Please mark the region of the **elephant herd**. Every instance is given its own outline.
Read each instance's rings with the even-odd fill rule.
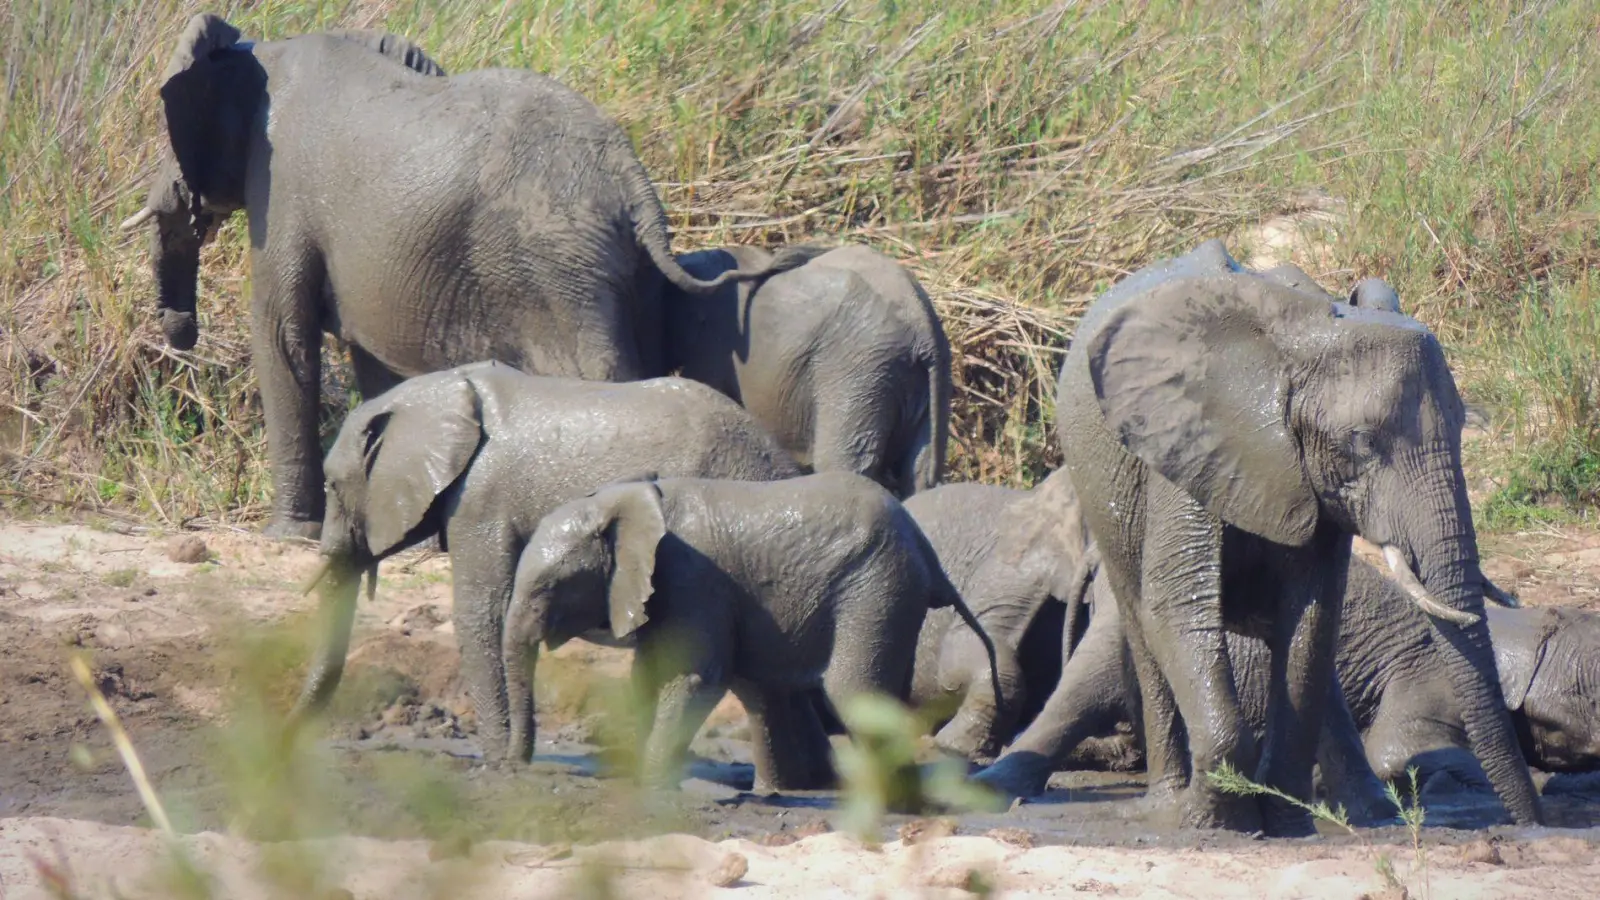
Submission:
[[[1293,266],[1252,272],[1213,239],[1126,276],[1089,306],[1059,373],[1055,426],[1066,463],[1032,490],[943,482],[951,390],[951,350],[926,291],[896,262],[864,246],[732,247],[673,256],[664,208],[624,131],[594,104],[536,72],[496,69],[448,75],[417,46],[383,31],[335,31],[254,44],[216,15],[195,15],[181,36],[160,87],[168,144],[144,206],[124,227],[148,226],[161,323],[174,348],[194,346],[199,251],[229,214],[246,211],[251,249],[253,357],[263,398],[273,483],[272,535],[320,539],[322,632],[293,721],[322,710],[342,675],[362,578],[372,590],[380,560],[430,541],[451,556],[455,630],[485,757],[515,764],[533,754],[536,652],[575,639],[634,648],[634,683],[644,707],[642,773],[651,784],[674,784],[690,740],[725,691],[747,708],[758,787],[815,790],[834,783],[829,740],[846,697],[874,691],[946,713],[936,743],[984,767],[972,777],[1014,796],[1029,796],[1097,741],[1148,768],[1150,800],[1185,824],[1305,835],[1312,822],[1296,804],[1219,792],[1206,775],[1224,764],[1299,799],[1322,787],[1363,822],[1392,818],[1381,783],[1418,764],[1430,788],[1485,786],[1524,824],[1543,820],[1529,766],[1579,772],[1600,762],[1599,623],[1579,612],[1520,609],[1482,575],[1460,456],[1464,409],[1438,341],[1378,278],[1335,296]],[[362,397],[325,455],[318,450],[322,334],[344,341]],[[1387,573],[1351,552],[1356,535],[1380,548]]]

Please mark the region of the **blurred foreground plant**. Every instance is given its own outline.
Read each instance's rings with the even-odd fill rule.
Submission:
[[[933,807],[956,812],[1003,811],[1007,803],[996,794],[968,780],[965,762],[945,756],[926,766],[916,763],[922,738],[929,732],[928,720],[897,701],[884,695],[865,693],[850,697],[838,712],[851,735],[849,742],[837,749],[837,766],[842,782],[843,827],[867,842],[875,842],[886,813],[920,813]]]

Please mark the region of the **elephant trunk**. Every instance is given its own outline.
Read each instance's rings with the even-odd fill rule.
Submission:
[[[291,723],[299,723],[324,709],[340,682],[349,646],[363,568],[347,557],[329,557],[318,584],[319,591],[318,642],[302,691],[289,717]],[[376,589],[376,563],[366,567],[369,595]]]
[[[197,341],[196,302],[200,249],[200,240],[193,235],[183,233],[192,230],[187,223],[175,223],[167,220],[181,216],[157,216],[158,224],[152,238],[152,255],[158,291],[157,307],[162,328],[168,344],[176,350],[185,351],[192,349]]]
[[[510,729],[506,758],[513,762],[528,762],[533,758],[536,729],[533,682],[539,647],[544,638],[544,629],[540,615],[527,604],[514,601],[504,622],[502,644],[502,662],[505,675]]]
[[[1449,681],[1461,702],[1464,724],[1473,749],[1496,792],[1518,824],[1542,823],[1541,805],[1504,700],[1485,615],[1485,582],[1479,567],[1475,534],[1464,483],[1458,464],[1445,467],[1442,460],[1433,461],[1455,475],[1441,483],[1437,477],[1420,479],[1414,483],[1440,485],[1436,495],[1413,504],[1413,514],[1427,512],[1432,525],[1411,532],[1425,537],[1413,546],[1420,586],[1443,610],[1430,616],[1441,641],[1442,658]],[[1403,572],[1406,568],[1403,550],[1393,562]]]

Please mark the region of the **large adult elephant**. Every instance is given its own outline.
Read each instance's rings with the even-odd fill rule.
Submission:
[[[196,288],[200,249],[221,221],[240,208],[248,212],[252,277],[252,348],[264,406],[274,486],[272,534],[315,537],[325,510],[318,422],[322,334],[331,332],[348,343],[359,391],[374,397],[400,379],[491,358],[537,374],[617,381],[665,375],[660,302],[664,279],[685,291],[707,293],[725,282],[783,270],[790,262],[782,252],[759,271],[734,270],[707,282],[690,277],[673,258],[664,208],[624,131],[597,106],[542,74],[517,70],[486,70],[445,77],[419,49],[382,32],[316,34],[254,45],[221,17],[193,16],[173,51],[161,88],[169,146],[143,209],[123,223],[128,230],[153,221],[152,257],[163,329],[172,347],[189,350],[197,341]]]
[[[1244,270],[1215,240],[1132,274],[1092,303],[1079,326],[1058,382],[1058,430],[1066,463],[1127,630],[1141,694],[1153,797],[1175,799],[1184,823],[1298,835],[1311,832],[1310,815],[1281,801],[1231,797],[1205,777],[1224,763],[1294,797],[1309,798],[1320,722],[1327,704],[1352,534],[1380,545],[1396,579],[1435,622],[1446,672],[1467,710],[1466,727],[1499,794],[1518,822],[1539,822],[1541,808],[1505,708],[1483,614],[1485,591],[1460,457],[1464,410],[1440,345],[1426,327],[1400,313],[1351,305]],[[1265,737],[1258,743],[1242,717],[1224,631],[1258,634],[1270,647],[1273,677]]]

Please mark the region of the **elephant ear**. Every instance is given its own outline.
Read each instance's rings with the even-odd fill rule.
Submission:
[[[418,402],[398,403],[391,410],[368,423],[366,436],[367,498],[364,513],[368,549],[377,558],[396,548],[412,530],[420,526],[439,495],[460,477],[470,463],[480,445],[483,433],[476,393],[467,379],[460,377],[439,393],[428,392],[427,405]]]
[[[200,14],[191,18],[168,64],[160,91],[172,154],[197,209],[202,198],[236,203],[242,190],[242,170],[248,129],[264,94],[265,74],[253,59],[223,62],[217,54],[249,47],[236,28],[214,14]]]
[[[649,620],[645,605],[652,593],[657,549],[666,532],[661,490],[653,480],[616,485],[597,494],[603,513],[600,528],[611,554],[612,565],[608,585],[609,616],[613,635],[620,640],[629,637]]]
[[[1245,272],[1170,279],[1118,306],[1090,338],[1088,356],[1091,378],[1106,424],[1126,449],[1227,523],[1278,543],[1299,546],[1311,539],[1319,514],[1318,500],[1303,468],[1300,444],[1289,423],[1290,359],[1275,341],[1274,334],[1303,335],[1319,316],[1331,325],[1332,305]]]
[[[1486,603],[1485,610],[1502,690],[1507,708],[1514,711],[1522,707],[1544,660],[1549,639],[1556,631],[1559,623],[1554,612],[1544,609],[1509,609]]]
[[[1398,295],[1394,288],[1384,279],[1373,277],[1365,279],[1353,288],[1348,299],[1350,305],[1366,309],[1375,309],[1398,313],[1402,312]]]

